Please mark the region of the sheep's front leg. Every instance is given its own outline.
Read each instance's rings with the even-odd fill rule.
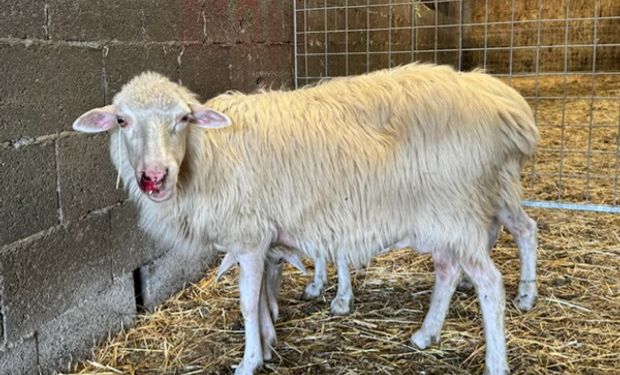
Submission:
[[[342,256],[338,256],[336,259],[338,281],[337,296],[332,300],[331,307],[331,312],[335,315],[345,315],[349,314],[352,306],[353,298],[352,288],[349,267],[349,265],[346,257]]]
[[[320,257],[315,259],[314,270],[314,277],[313,282],[309,283],[306,287],[303,296],[304,299],[310,299],[318,297],[322,293],[324,286],[327,281],[327,262],[325,257]]]
[[[261,366],[263,360],[261,334],[259,315],[259,303],[263,281],[264,261],[262,255],[258,252],[235,254],[240,266],[239,280],[240,296],[240,308],[244,319],[245,329],[245,347],[243,359],[235,371],[235,375],[250,375]]]

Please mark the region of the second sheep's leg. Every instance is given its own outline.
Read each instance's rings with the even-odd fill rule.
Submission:
[[[439,342],[441,332],[455,288],[461,274],[460,267],[451,254],[446,251],[436,251],[432,253],[433,258],[435,277],[435,283],[431,298],[430,307],[425,317],[421,328],[412,335],[411,339],[411,343],[420,349],[424,349]]]
[[[263,361],[269,361],[272,357],[272,348],[276,340],[276,334],[274,324],[275,321],[272,316],[273,307],[270,305],[273,303],[270,299],[269,294],[273,291],[269,289],[273,287],[269,282],[269,273],[281,269],[281,265],[269,265],[270,262],[266,261],[267,268],[264,275],[261,288],[259,306],[259,311],[260,331],[263,355]],[[277,298],[276,300],[276,315],[277,313]],[[277,270],[269,269],[271,268],[275,268]]]
[[[335,315],[346,315],[350,313],[352,306],[354,296],[353,295],[348,261],[346,257],[342,256],[337,256],[336,261],[338,281],[337,294],[331,303],[331,312]]]
[[[324,257],[320,257],[315,260],[314,267],[314,276],[313,281],[306,286],[303,296],[304,299],[311,299],[320,296],[327,281],[327,259]]]

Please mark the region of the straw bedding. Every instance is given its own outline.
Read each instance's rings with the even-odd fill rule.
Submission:
[[[453,299],[439,345],[421,352],[409,345],[409,336],[420,326],[428,306],[433,283],[432,264],[429,257],[416,255],[406,249],[376,258],[366,269],[353,272],[355,306],[351,316],[336,317],[329,314],[329,302],[335,294],[335,273],[330,267],[330,284],[323,297],[312,301],[303,301],[300,297],[309,277],[286,267],[280,301],[281,317],[276,326],[278,337],[273,361],[265,365],[260,373],[297,374],[475,374],[484,372],[484,344],[480,311],[473,292],[457,292]],[[503,232],[492,256],[503,272],[507,292],[506,327],[509,363],[515,374],[614,374],[620,366],[620,216],[547,210],[528,210],[539,224],[539,299],[534,309],[526,313],[519,311],[511,302],[517,291],[519,262],[518,253],[510,235]],[[243,351],[243,329],[239,310],[236,271],[215,283],[215,268],[202,280],[174,296],[153,313],[140,315],[135,325],[103,343],[94,352],[93,359],[74,365],[74,374],[227,374],[241,358]],[[538,102],[538,119],[542,135],[541,148],[549,147],[559,140],[559,125],[562,113],[561,101]],[[566,179],[562,187],[563,198],[582,202],[587,196],[596,201],[609,203],[613,182],[593,180],[587,192],[582,182]],[[557,178],[538,177],[532,182],[529,167],[524,182],[528,198],[557,199],[559,190]],[[618,101],[594,102],[596,121],[618,125]],[[591,102],[568,105],[565,111],[565,124],[587,124]],[[595,147],[617,147],[618,129],[606,128],[593,133]],[[536,170],[554,171],[559,167],[554,155],[540,152],[537,157]],[[587,131],[566,128],[564,136],[578,147],[587,147]],[[620,95],[618,79],[602,79],[597,82],[606,95]],[[564,92],[559,81],[548,78],[537,83],[540,90]],[[591,91],[592,82],[581,77],[569,80],[571,90]],[[607,155],[600,165],[600,173],[615,174],[617,160]],[[578,170],[586,160],[583,155],[569,155],[564,168]],[[537,86],[531,81],[516,81],[512,83],[526,95]]]

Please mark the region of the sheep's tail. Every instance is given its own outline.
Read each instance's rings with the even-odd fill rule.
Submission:
[[[530,158],[534,156],[540,137],[539,131],[536,125],[534,117],[531,110],[525,101],[521,106],[510,105],[502,106],[498,112],[499,118],[502,124],[501,129],[504,135],[504,142],[508,150],[515,151],[521,154],[521,163],[527,162]]]

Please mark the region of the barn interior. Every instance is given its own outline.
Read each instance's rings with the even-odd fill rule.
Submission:
[[[135,208],[124,190],[115,188],[116,173],[109,159],[109,135],[83,135],[71,130],[71,122],[89,108],[109,104],[122,85],[139,72],[150,70],[160,72],[206,99],[227,90],[293,89],[334,77],[365,73],[416,61],[446,64],[460,70],[484,69],[518,90],[532,107],[542,138],[536,155],[523,171],[524,207],[538,223],[538,301],[534,309],[524,313],[512,303],[519,281],[519,254],[510,234],[503,231],[492,255],[503,275],[507,298],[506,331],[510,369],[518,374],[615,374],[620,358],[620,3],[613,0],[530,0],[522,1],[420,0],[164,1],[14,0],[0,3],[0,170],[4,179],[0,192],[0,374],[230,374],[243,355],[243,321],[240,314],[236,270],[216,282],[217,253],[207,249],[189,253],[159,246],[137,229]],[[458,291],[453,298],[440,343],[424,351],[412,347],[408,338],[420,325],[428,308],[434,277],[431,258],[405,249],[379,256],[362,269],[353,271],[354,309],[347,317],[330,315],[329,303],[336,293],[336,271],[330,265],[328,289],[316,300],[300,298],[311,277],[291,267],[285,267],[274,357],[259,373],[298,374],[471,374],[484,372],[484,344],[480,311],[474,291]]]

